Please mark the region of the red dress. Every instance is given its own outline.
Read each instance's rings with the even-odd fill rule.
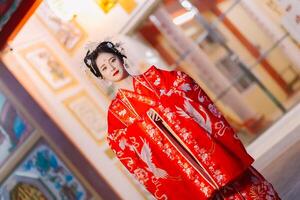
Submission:
[[[107,140],[111,148],[122,163],[129,171],[157,199],[179,200],[184,199],[279,199],[273,188],[251,165],[254,160],[247,152],[233,130],[206,94],[194,80],[185,73],[178,71],[165,71],[152,66],[145,73],[133,77],[134,91],[120,89],[109,107],[108,116],[108,133]],[[159,115],[160,121],[153,121],[146,113],[150,108]]]

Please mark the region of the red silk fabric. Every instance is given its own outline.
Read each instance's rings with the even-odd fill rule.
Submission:
[[[211,199],[218,196],[224,187],[235,181],[245,173],[251,165],[253,159],[247,152],[233,130],[206,94],[194,80],[182,71],[165,71],[152,66],[144,73],[134,77],[134,91],[120,89],[109,107],[108,116],[108,133],[107,140],[111,148],[122,163],[136,179],[145,186],[148,191],[157,199]],[[152,109],[158,114],[169,131],[164,130],[146,115],[148,109]]]

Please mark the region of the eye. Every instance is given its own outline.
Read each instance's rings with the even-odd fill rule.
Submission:
[[[105,71],[107,69],[106,65],[105,67],[103,67],[102,66],[101,71]]]
[[[116,60],[116,58],[112,58],[111,62],[115,62]]]

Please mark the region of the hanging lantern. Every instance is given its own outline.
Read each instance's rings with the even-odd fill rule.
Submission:
[[[119,0],[95,0],[99,7],[106,13],[107,13],[115,6],[118,1]]]
[[[123,8],[125,12],[129,14],[133,12],[132,11],[137,7],[137,4],[135,0],[119,0],[118,2],[122,8]]]

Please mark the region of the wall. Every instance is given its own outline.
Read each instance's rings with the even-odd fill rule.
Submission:
[[[148,193],[143,190],[136,181],[131,179],[123,168],[113,155],[105,141],[106,131],[106,110],[109,103],[109,99],[100,89],[100,85],[88,75],[84,69],[83,58],[86,52],[86,44],[92,42],[97,42],[107,37],[107,36],[129,31],[137,22],[135,18],[140,19],[158,2],[154,1],[135,0],[136,6],[131,13],[127,13],[119,3],[106,15],[92,0],[81,1],[77,0],[71,3],[76,6],[76,18],[70,22],[57,24],[44,20],[41,16],[45,16],[45,10],[41,11],[41,6],[37,11],[28,21],[16,37],[9,45],[14,50],[4,52],[2,58],[10,70],[20,82],[39,104],[56,123],[79,150],[114,189],[121,196],[125,199],[143,199],[147,198]],[[72,42],[63,39],[70,33],[74,34],[74,40],[76,44],[73,48]],[[76,37],[77,34],[81,35],[77,41]],[[74,33],[69,31],[74,29]]]

